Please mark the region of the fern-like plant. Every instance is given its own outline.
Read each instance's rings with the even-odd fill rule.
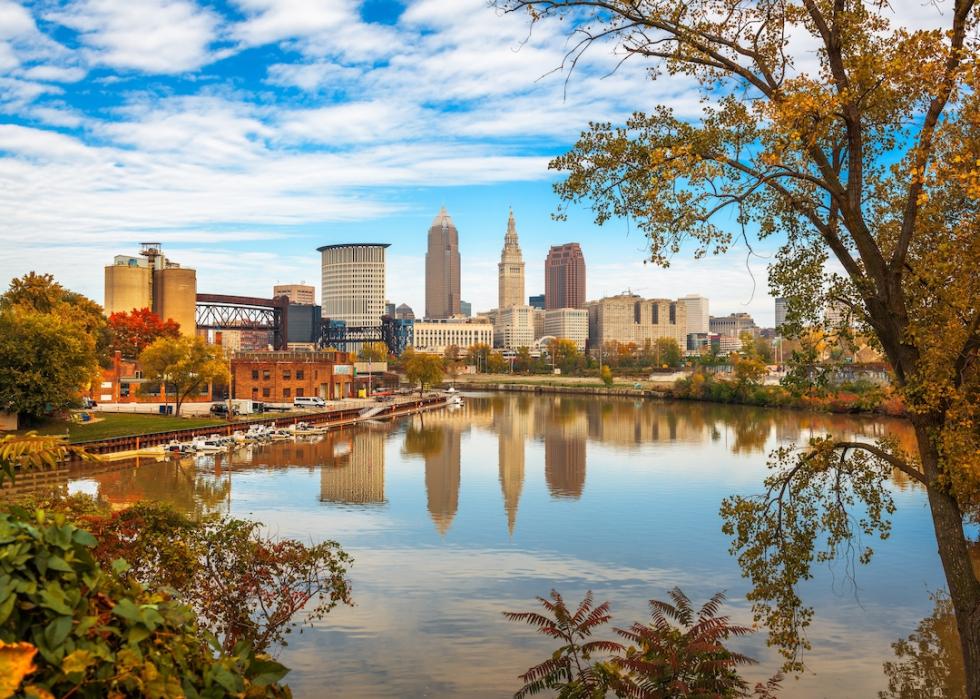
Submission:
[[[728,616],[718,616],[726,595],[720,592],[713,595],[696,613],[690,599],[676,586],[668,592],[671,601],[650,600],[651,619],[648,624],[635,623],[627,629],[614,630],[630,644],[624,653],[612,661],[621,672],[613,677],[612,687],[618,695],[638,699],[660,699],[668,697],[730,697],[747,696],[749,687],[736,671],[739,666],[753,664],[756,660],[725,648],[724,641],[752,634],[752,628],[732,624]]]
[[[530,668],[519,678],[525,683],[514,697],[518,699],[547,690],[557,690],[560,699],[582,699],[605,696],[609,679],[602,665],[590,663],[592,656],[598,653],[614,653],[624,651],[617,641],[589,640],[596,628],[607,623],[611,617],[608,601],[594,607],[592,592],[588,592],[573,614],[560,594],[554,589],[550,594],[551,599],[537,598],[545,612],[505,612],[504,616],[510,620],[528,624],[542,634],[562,642],[549,659]]]
[[[738,666],[756,663],[752,658],[727,649],[725,641],[752,633],[752,629],[730,623],[729,617],[718,615],[725,598],[723,593],[714,594],[697,612],[688,597],[677,587],[668,592],[671,602],[650,600],[651,618],[649,623],[635,623],[627,629],[615,629],[616,633],[628,642],[629,647],[615,641],[590,640],[594,629],[610,621],[609,602],[594,606],[590,591],[574,613],[569,610],[560,594],[552,589],[551,600],[538,598],[546,612],[504,613],[508,619],[525,623],[562,643],[549,659],[532,667],[519,678],[525,683],[515,695],[517,699],[551,689],[562,699],[593,699],[606,696],[611,690],[617,697],[635,699],[672,699],[676,697],[722,698],[755,696],[759,699],[774,699],[782,678],[778,675],[750,690],[747,682],[738,673]],[[604,661],[592,661],[600,652],[612,656]]]

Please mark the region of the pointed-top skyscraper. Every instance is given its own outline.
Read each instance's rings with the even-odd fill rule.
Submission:
[[[426,295],[425,318],[447,318],[460,314],[460,257],[458,245],[458,231],[443,205],[428,232],[428,246],[426,256]]]
[[[513,211],[510,210],[504,244],[498,269],[499,286],[498,301],[498,308],[503,309],[512,306],[522,306],[526,304],[524,296],[525,285],[524,264],[518,238]]]

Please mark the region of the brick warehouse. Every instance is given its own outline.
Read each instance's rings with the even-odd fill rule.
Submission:
[[[239,352],[231,358],[232,394],[234,398],[277,403],[290,403],[297,397],[320,397],[326,400],[335,400],[349,397],[353,394],[354,376],[353,356],[347,353],[330,350],[316,352],[296,351]]]

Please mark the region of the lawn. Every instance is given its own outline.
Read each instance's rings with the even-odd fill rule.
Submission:
[[[147,414],[93,413],[96,417],[102,417],[100,421],[92,423],[71,423],[59,420],[49,420],[31,429],[41,434],[63,435],[67,432],[71,443],[138,434],[143,434],[187,428],[203,427],[228,424],[225,420],[220,418],[202,417],[187,418]]]

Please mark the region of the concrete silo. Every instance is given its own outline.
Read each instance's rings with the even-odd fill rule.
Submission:
[[[116,256],[113,264],[105,267],[105,311],[107,315],[116,312],[129,312],[135,309],[149,308],[164,320],[171,319],[180,324],[180,330],[183,335],[192,336],[196,335],[196,271],[167,260],[162,253],[160,243],[141,243],[141,251],[139,257]]]
[[[137,260],[133,259],[134,264],[118,263],[105,267],[105,297],[104,310],[107,315],[118,312],[129,312],[135,309],[152,308],[153,303],[152,292],[152,272],[148,267],[135,264]]]
[[[193,337],[196,333],[196,271],[192,269],[170,266],[153,271],[153,309],[163,320],[172,319],[180,325],[181,334]]]

